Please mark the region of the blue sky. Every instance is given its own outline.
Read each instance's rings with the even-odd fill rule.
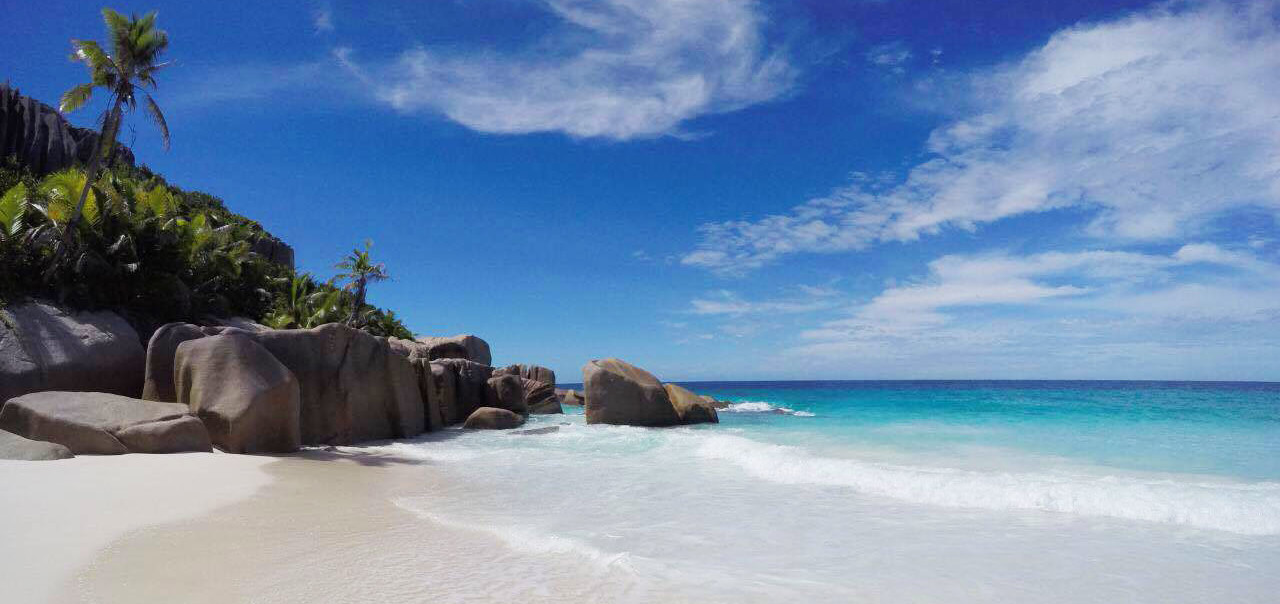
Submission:
[[[174,132],[169,153],[140,115],[126,135],[141,160],[180,186],[214,193],[296,247],[300,268],[327,277],[341,255],[367,238],[396,279],[371,291],[372,301],[397,310],[418,334],[477,333],[492,343],[496,362],[538,362],[572,382],[588,358],[621,356],[669,379],[964,378],[1280,379],[1280,3],[977,1],[492,0],[378,4],[343,2],[222,3],[217,9],[155,0],[115,4],[124,11],[156,10],[172,39],[169,68],[156,95]],[[0,1],[0,13],[15,24],[0,41],[0,77],[50,103],[84,75],[67,57],[70,37],[103,37],[96,4]],[[87,125],[100,108],[90,107],[72,120]]]

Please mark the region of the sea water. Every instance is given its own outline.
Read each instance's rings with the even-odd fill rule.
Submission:
[[[580,409],[567,408],[564,415],[533,416],[523,429],[512,431],[447,430],[386,447],[402,456],[424,460],[447,477],[443,487],[396,497],[395,503],[420,521],[460,530],[489,545],[459,553],[459,567],[504,569],[489,583],[492,596],[554,597],[558,593],[606,601],[1015,602],[1280,602],[1280,384],[1108,382],[740,382],[685,384],[694,391],[732,401],[717,424],[670,428],[586,425]]]

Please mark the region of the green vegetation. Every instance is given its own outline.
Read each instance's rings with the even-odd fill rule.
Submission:
[[[73,207],[63,234],[63,243],[69,243],[75,234],[90,193],[89,181],[96,180],[101,162],[113,152],[123,118],[123,111],[136,109],[139,88],[156,88],[155,73],[167,65],[158,61],[168,45],[167,33],[156,28],[156,12],[151,12],[140,17],[134,14],[130,19],[109,8],[103,8],[102,12],[110,41],[111,54],[106,53],[96,41],[72,40],[74,50],[71,59],[84,64],[89,71],[90,82],[77,85],[65,92],[61,98],[60,112],[70,112],[82,107],[99,87],[109,92],[112,108],[104,113],[98,151],[93,154],[86,172],[89,176],[79,191],[78,203]],[[169,130],[163,114],[149,93],[142,92],[145,109],[159,128],[166,148],[169,144]]]
[[[95,42],[74,40],[74,59],[87,65],[92,81],[70,88],[60,101],[63,112],[81,107],[99,87],[110,92],[113,107],[103,116],[99,152],[93,154],[86,169],[72,168],[46,175],[34,175],[14,158],[0,158],[0,306],[33,298],[49,299],[76,309],[108,309],[120,312],[145,333],[164,323],[241,316],[278,328],[307,328],[341,320],[375,335],[411,338],[412,334],[394,315],[364,302],[368,284],[387,278],[384,265],[371,262],[367,245],[337,266],[347,272],[324,283],[269,261],[252,251],[253,243],[270,236],[255,222],[229,211],[218,197],[174,187],[145,167],[111,163],[123,112],[135,108],[139,93],[168,146],[168,126],[153,98],[138,88],[155,88],[154,73],[166,65],[157,61],[169,42],[165,33],[155,28],[155,13],[127,18],[111,9],[103,9],[112,51],[109,55]],[[338,279],[347,280],[346,289],[335,284]]]

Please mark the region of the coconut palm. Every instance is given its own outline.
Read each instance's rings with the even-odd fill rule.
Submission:
[[[110,40],[110,55],[97,42],[89,40],[72,40],[74,51],[70,59],[83,63],[89,71],[90,82],[77,85],[65,92],[61,98],[60,111],[70,112],[82,107],[91,97],[96,89],[104,89],[110,96],[111,108],[101,116],[102,131],[98,146],[89,162],[86,181],[64,229],[64,240],[68,240],[80,219],[103,159],[113,151],[124,113],[136,108],[139,94],[143,97],[144,108],[159,128],[164,145],[168,149],[170,138],[167,123],[160,109],[150,94],[141,89],[156,89],[155,73],[168,64],[158,61],[168,44],[167,33],[156,28],[156,12],[127,17],[109,8],[104,8],[102,12]]]
[[[364,250],[356,249],[335,267],[346,272],[337,275],[338,279],[347,280],[346,290],[353,293],[354,298],[350,313],[347,319],[347,324],[355,326],[360,315],[360,311],[364,306],[368,284],[390,279],[383,263],[373,263],[371,259],[369,249],[372,245],[372,241],[366,241]]]

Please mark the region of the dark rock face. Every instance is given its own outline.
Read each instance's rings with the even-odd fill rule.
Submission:
[[[56,109],[24,95],[5,84],[0,84],[0,157],[15,155],[19,161],[37,175],[50,173],[78,164],[87,164],[98,144],[99,134],[94,130],[72,126]],[[134,165],[134,156],[127,147],[117,144],[112,156],[113,161]]]
[[[145,370],[145,354],[136,331],[121,316],[105,311],[72,313],[45,303],[33,302],[0,310],[0,402],[27,393],[51,390],[107,392],[136,398],[141,392]]]
[[[63,392],[52,391],[28,394],[11,399],[0,409],[0,428],[26,438],[56,443],[66,447],[74,454],[162,453],[212,450],[209,435],[203,424],[182,405],[145,401],[99,392]]]
[[[522,379],[526,404],[529,414],[549,414],[564,413],[555,389],[552,385],[537,380],[527,379]]]
[[[668,383],[663,385],[680,419],[682,424],[711,423],[718,423],[718,414],[714,405],[698,395],[680,386]]]
[[[59,444],[41,441],[31,440],[0,429],[0,460],[42,461],[72,458],[74,456],[68,448]]]
[[[437,405],[442,418],[443,425],[452,425],[465,419],[465,416],[458,415],[457,376],[451,365],[427,361],[431,371],[433,394],[437,395]]]
[[[485,406],[504,409],[523,414],[527,412],[523,383],[520,377],[512,375],[502,375],[489,378],[486,383],[486,393]]]
[[[491,365],[492,359],[489,344],[482,339],[473,335],[458,335],[449,337],[428,337],[418,338],[417,342],[427,346],[427,357],[431,360],[449,359],[453,358],[469,360],[486,366]]]
[[[426,408],[418,384],[418,375],[409,359],[392,351],[386,340],[340,324],[328,324],[313,329],[277,330],[252,334],[253,339],[264,347],[298,379],[301,397],[301,428],[303,444],[348,444],[369,440],[412,437],[424,431]]]
[[[430,361],[424,358],[410,358],[410,362],[413,366],[418,379],[418,387],[423,399],[426,425],[426,431],[432,431],[439,430],[448,424],[444,411],[441,405],[442,394],[441,389],[436,380]]]
[[[294,269],[294,251],[291,246],[279,239],[265,233],[251,243],[251,251],[257,254],[272,263]]]
[[[185,405],[205,424],[213,444],[229,453],[284,453],[296,451],[301,446],[299,385],[294,375],[264,348],[244,334],[230,334],[190,340],[178,346],[174,363],[178,402]]]
[[[536,380],[549,385],[554,389],[556,384],[556,377],[553,371],[545,367],[534,365],[516,364],[494,369],[494,375],[515,375],[522,378]]]
[[[649,372],[619,359],[610,358],[590,361],[583,367],[585,400],[584,412],[588,425],[597,423],[642,426],[666,426],[679,425],[681,421],[662,384]]]
[[[448,368],[455,376],[455,393],[456,399],[453,417],[458,418],[466,418],[479,407],[485,406],[487,393],[487,383],[492,374],[492,367],[464,359],[452,358],[431,360],[432,365],[439,365]]]
[[[184,323],[169,323],[161,327],[154,332],[147,346],[145,375],[142,396],[144,400],[163,402],[179,402],[174,382],[175,357],[178,346],[184,342],[218,334],[225,330],[220,327],[205,327]]]
[[[470,414],[462,427],[468,429],[509,429],[518,427],[525,422],[525,418],[520,414],[504,409],[489,407],[480,407]]]

